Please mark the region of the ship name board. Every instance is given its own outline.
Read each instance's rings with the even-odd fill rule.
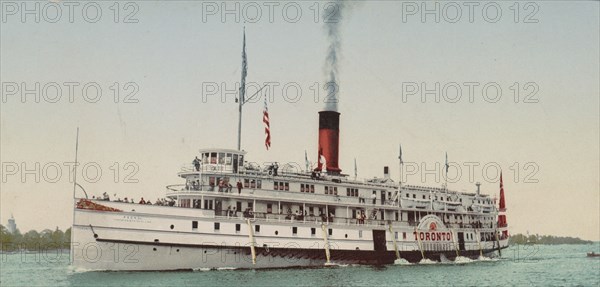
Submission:
[[[440,232],[436,231],[430,232],[432,231],[428,232],[413,232],[414,236],[415,236],[415,240],[428,241],[448,241],[452,240],[452,236],[451,232]],[[417,239],[417,235],[418,233],[418,237]]]

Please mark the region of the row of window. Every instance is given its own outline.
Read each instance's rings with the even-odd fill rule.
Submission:
[[[481,241],[492,240],[493,238],[493,233],[486,234],[482,232],[481,237]],[[468,240],[474,240],[474,234],[470,233],[465,233],[465,238]],[[214,231],[220,231],[220,222],[214,222]],[[198,227],[198,221],[192,221],[192,229],[197,231]],[[255,233],[260,233],[261,227],[260,225],[254,225],[254,229]],[[316,236],[316,230],[315,226],[310,228],[311,236]],[[235,230],[238,234],[241,230],[241,224],[235,224]],[[292,227],[292,234],[297,236],[298,232],[298,227]],[[405,240],[407,239],[407,233],[402,231],[402,239]],[[328,235],[331,236],[333,235],[333,229],[329,228],[328,231]],[[399,239],[399,232],[394,232],[395,239]],[[362,230],[359,230],[358,233],[359,238],[362,238]],[[276,230],[273,234],[277,235],[280,233]],[[349,238],[347,234],[345,234],[345,238]],[[173,229],[173,225],[171,225],[171,229]]]
[[[300,190],[301,192],[314,193],[315,191],[315,186],[311,184],[301,184],[301,188]]]
[[[335,186],[325,186],[324,189],[325,194],[338,195],[337,187]]]
[[[244,162],[243,155],[234,154],[221,152],[221,153],[214,152],[208,153],[208,152],[202,154],[202,163],[207,164],[223,164],[230,165],[233,163],[242,166]]]
[[[220,222],[214,222],[214,231],[220,231]],[[192,229],[197,231],[198,227],[198,221],[192,221]],[[256,233],[260,233],[261,227],[260,225],[254,225],[254,230]],[[238,234],[241,230],[241,224],[235,224],[235,230]],[[297,235],[298,231],[298,227],[292,227],[292,233],[293,235]],[[316,235],[316,228],[312,227],[311,230],[311,235],[314,236]],[[328,231],[329,236],[333,236],[333,229],[329,228]],[[276,230],[274,234],[277,235],[280,233]],[[359,231],[360,235],[361,238],[362,236],[362,231]],[[173,227],[170,228],[173,229]]]
[[[262,187],[262,181],[259,179],[246,179],[248,178],[244,179],[244,187],[247,188],[256,188],[261,189]]]
[[[347,188],[347,196],[356,197],[360,196],[358,194],[358,189],[356,188]]]
[[[262,180],[258,179],[250,179],[246,178],[244,181],[244,188],[253,188],[262,189]],[[289,191],[290,187],[289,182],[281,181],[274,181],[273,190]],[[315,188],[314,184],[300,184],[300,192],[313,193],[315,192]],[[337,186],[324,186],[324,193],[331,195],[338,195]],[[359,188],[346,188],[346,196],[353,197],[359,197]],[[209,184],[213,187],[216,181],[224,180],[224,182],[228,182],[229,178],[223,178],[209,177]],[[440,201],[451,201],[450,197],[445,198],[443,197],[439,197]],[[423,194],[421,199],[428,199],[430,196]],[[412,198],[416,198],[418,194],[412,194]],[[411,194],[406,193],[406,197],[410,198]],[[435,196],[435,200],[438,200],[438,197],[439,196]],[[459,198],[459,201],[462,202],[462,198]]]
[[[450,201],[452,200],[450,199],[452,198],[448,197],[446,199],[443,197],[439,197],[440,201],[445,201],[443,200]],[[422,195],[422,199],[428,199],[431,197],[424,194]],[[410,194],[408,193],[406,193],[406,197],[409,198],[410,196]],[[412,197],[415,198],[416,198],[417,194],[412,194]],[[434,196],[435,200],[438,200],[438,196]],[[459,201],[462,202],[462,198],[459,198]]]
[[[289,182],[274,181],[274,190],[280,190],[289,191]]]
[[[262,180],[258,179],[251,179],[245,178],[243,181],[243,188],[262,189]],[[290,186],[289,182],[283,181],[273,181],[273,190],[290,191]],[[209,177],[209,185],[212,187],[219,183],[223,181],[225,186],[228,186],[229,180],[228,176],[224,178],[216,177]],[[315,184],[300,184],[300,192],[311,193],[315,193]],[[324,193],[331,195],[338,195],[337,186],[324,186]],[[347,188],[347,196],[355,197],[359,197],[359,188]]]

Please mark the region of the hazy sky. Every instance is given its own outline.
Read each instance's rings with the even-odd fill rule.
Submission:
[[[90,194],[115,193],[120,197],[155,199],[164,195],[164,185],[183,183],[176,174],[183,164],[189,164],[201,147],[236,147],[237,109],[233,94],[240,79],[242,29],[246,27],[248,62],[248,82],[276,82],[270,107],[272,149],[265,151],[262,121],[263,99],[245,106],[242,145],[252,162],[297,162],[303,167],[305,149],[313,160],[317,154],[317,113],[323,106],[324,89],[315,103],[315,87],[325,84],[324,62],[328,44],[322,18],[327,2],[239,2],[149,1],[131,2],[96,2],[92,5],[39,2],[39,24],[35,14],[23,14],[21,2],[2,1],[0,60],[2,95],[0,123],[2,172],[0,222],[4,225],[12,212],[21,231],[70,226],[72,219],[72,187],[66,162],[74,161],[75,129],[80,126],[79,161],[88,165],[85,179],[79,173],[79,182]],[[451,164],[449,188],[474,193],[476,181],[482,182],[483,194],[498,195],[497,166],[503,170],[510,231],[574,236],[600,240],[599,1],[502,2],[474,2],[472,18],[466,1],[452,6],[440,1],[439,13],[421,15],[422,8],[434,9],[435,2],[420,2],[370,1],[351,4],[340,23],[342,53],[339,62],[341,128],[340,169],[353,175],[353,162],[356,157],[359,177],[382,176],[383,165],[389,165],[394,179],[398,178],[398,143],[402,144],[403,158],[407,165],[420,167],[415,175],[406,175],[407,183],[440,186],[444,181],[422,171],[444,163],[446,151]],[[237,2],[240,11],[221,15],[222,8],[234,9]],[[96,183],[95,167],[103,173]],[[218,85],[216,96],[206,91]],[[95,101],[97,87],[103,96]],[[469,179],[469,166],[473,166],[473,177]],[[459,87],[462,97],[454,101]],[[115,104],[115,89],[121,92]],[[35,9],[32,1],[24,8]],[[462,169],[460,178],[454,163]],[[55,99],[59,86],[61,99]],[[259,10],[262,18],[253,19]],[[269,20],[269,6],[274,12]],[[72,88],[73,102],[68,97]]]

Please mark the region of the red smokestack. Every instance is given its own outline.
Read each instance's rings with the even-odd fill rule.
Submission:
[[[326,163],[325,169],[332,174],[339,174],[342,170],[338,167],[339,135],[339,121],[340,113],[333,111],[320,111],[319,115],[319,164],[316,170],[322,170],[323,168],[320,158],[321,154],[325,157]]]

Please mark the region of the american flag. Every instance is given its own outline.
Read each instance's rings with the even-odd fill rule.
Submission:
[[[270,127],[268,109],[266,96],[265,98],[264,105],[263,118],[263,122],[265,125],[265,145],[267,150],[270,148],[271,144]]]

